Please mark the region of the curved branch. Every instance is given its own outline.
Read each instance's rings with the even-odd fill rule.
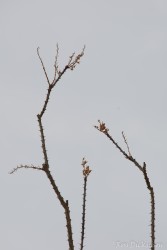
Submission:
[[[128,150],[128,153],[125,152],[118,144],[109,133],[109,129],[106,127],[105,123],[98,120],[99,123],[98,126],[94,126],[96,129],[106,135],[112,142],[116,147],[129,161],[133,162],[136,167],[143,173],[145,182],[150,193],[151,207],[151,246],[151,250],[154,250],[155,248],[155,199],[154,190],[150,183],[146,170],[146,163],[144,162],[143,166],[137,162],[135,158],[131,155],[128,143],[123,132],[122,133],[123,138]]]

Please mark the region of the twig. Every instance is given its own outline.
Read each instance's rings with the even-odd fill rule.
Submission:
[[[130,150],[127,140],[127,138],[125,136],[124,132],[122,130],[122,135],[125,143],[127,147],[128,152],[130,157],[132,156]]]
[[[52,83],[55,82],[57,75],[59,71],[58,62],[59,50],[58,43],[56,46],[56,51],[55,62],[54,66],[55,70],[54,78]]]
[[[98,119],[99,124],[98,126],[94,126],[95,128],[106,135],[112,142],[116,147],[125,157],[126,158],[135,164],[140,171],[144,171],[143,170],[141,166],[132,156],[127,154],[118,144],[108,132],[109,132],[109,129],[107,128],[106,127],[105,123],[104,123],[99,120]]]
[[[43,69],[45,75],[48,83],[49,86],[50,84],[50,83],[46,70],[42,59],[39,53],[39,49],[40,49],[38,46],[37,50],[37,54],[41,62]]]
[[[11,174],[12,174],[18,170],[22,168],[31,169],[39,170],[43,170],[44,169],[40,167],[36,167],[33,165],[22,165],[18,166],[8,173]]]
[[[133,162],[136,167],[143,173],[145,182],[150,193],[151,207],[151,245],[151,250],[155,250],[155,197],[153,188],[150,183],[146,170],[146,163],[144,162],[143,166],[137,162],[133,156],[131,155],[128,143],[126,138],[123,132],[122,131],[122,135],[124,139],[125,144],[127,145],[128,153],[128,154],[122,149],[109,133],[109,129],[106,127],[105,123],[98,120],[99,123],[98,126],[94,126],[96,129],[106,135],[112,142],[116,147],[129,161]]]

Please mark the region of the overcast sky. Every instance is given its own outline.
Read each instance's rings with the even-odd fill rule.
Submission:
[[[0,0],[0,90],[1,124],[0,141],[1,159],[0,190],[1,203],[0,210],[0,248],[4,250],[63,250],[68,249],[64,213],[45,175],[41,172],[23,169],[12,175],[8,174],[10,170],[20,164],[30,164],[39,165],[43,163],[38,126],[36,116],[41,109],[46,94],[47,84],[36,50],[39,45],[41,55],[45,63],[50,79],[53,79],[56,44],[59,43],[59,64],[61,68],[65,65],[69,57],[74,52],[79,53],[86,44],[85,55],[75,70],[66,73],[53,91],[44,120],[45,133],[51,171],[65,199],[69,200],[70,205],[75,245],[75,249],[79,249],[81,225],[81,215],[83,184],[81,163],[83,156],[88,160],[92,170],[88,183],[85,250],[149,249],[150,237],[150,196],[140,171],[124,158],[104,135],[94,129],[98,119],[104,121],[115,139],[126,149],[120,132],[124,131],[128,140],[133,156],[141,163],[146,162],[151,183],[155,191],[156,213],[156,241],[162,247],[156,249],[167,249],[166,233],[167,229],[167,200],[166,196],[167,184],[167,72],[167,2],[162,0],[105,0],[101,1],[87,0],[63,0],[31,1],[17,0],[13,1]],[[142,243],[147,244],[143,248]]]

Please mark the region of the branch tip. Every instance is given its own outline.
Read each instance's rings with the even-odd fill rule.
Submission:
[[[123,131],[122,130],[122,134],[125,144],[126,144],[129,156],[130,157],[132,157],[128,143],[127,139]]]
[[[106,126],[105,123],[99,120],[98,121],[99,125],[98,126],[94,126],[95,128],[101,132],[104,132],[102,133],[107,134],[109,130]]]
[[[84,157],[82,160],[81,166],[82,164],[83,168],[83,175],[84,177],[88,177],[91,172],[92,171],[88,165],[85,165],[88,163],[87,159],[86,161]]]

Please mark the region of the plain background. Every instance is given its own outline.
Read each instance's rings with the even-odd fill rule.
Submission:
[[[167,97],[167,2],[162,0],[105,0],[101,1],[87,0],[78,0],[16,1],[0,0],[0,109],[1,121],[0,140],[1,163],[0,186],[0,233],[1,237],[0,248],[4,250],[43,250],[68,249],[64,213],[45,175],[41,172],[30,170],[22,170],[12,175],[7,174],[19,164],[28,164],[41,165],[43,161],[36,115],[40,111],[46,94],[47,83],[35,50],[40,46],[40,52],[45,64],[51,80],[54,72],[53,68],[57,42],[60,49],[59,64],[62,69],[69,57],[75,51],[79,53],[86,44],[85,55],[76,69],[66,73],[53,91],[46,114],[43,120],[50,164],[52,173],[64,197],[69,200],[71,210],[75,247],[79,249],[81,225],[81,213],[83,186],[83,182],[81,162],[84,156],[88,160],[92,170],[88,184],[85,250],[149,249],[148,245],[150,241],[150,201],[149,194],[142,176],[138,169],[124,158],[104,135],[94,129],[98,119],[104,121],[115,139],[126,150],[121,134],[122,130],[126,134],[132,154],[141,164],[146,161],[150,180],[155,190],[156,212],[156,242],[161,244],[159,249],[166,249],[167,245],[166,235],[167,227],[166,213],[167,209],[166,187],[167,173]]]

